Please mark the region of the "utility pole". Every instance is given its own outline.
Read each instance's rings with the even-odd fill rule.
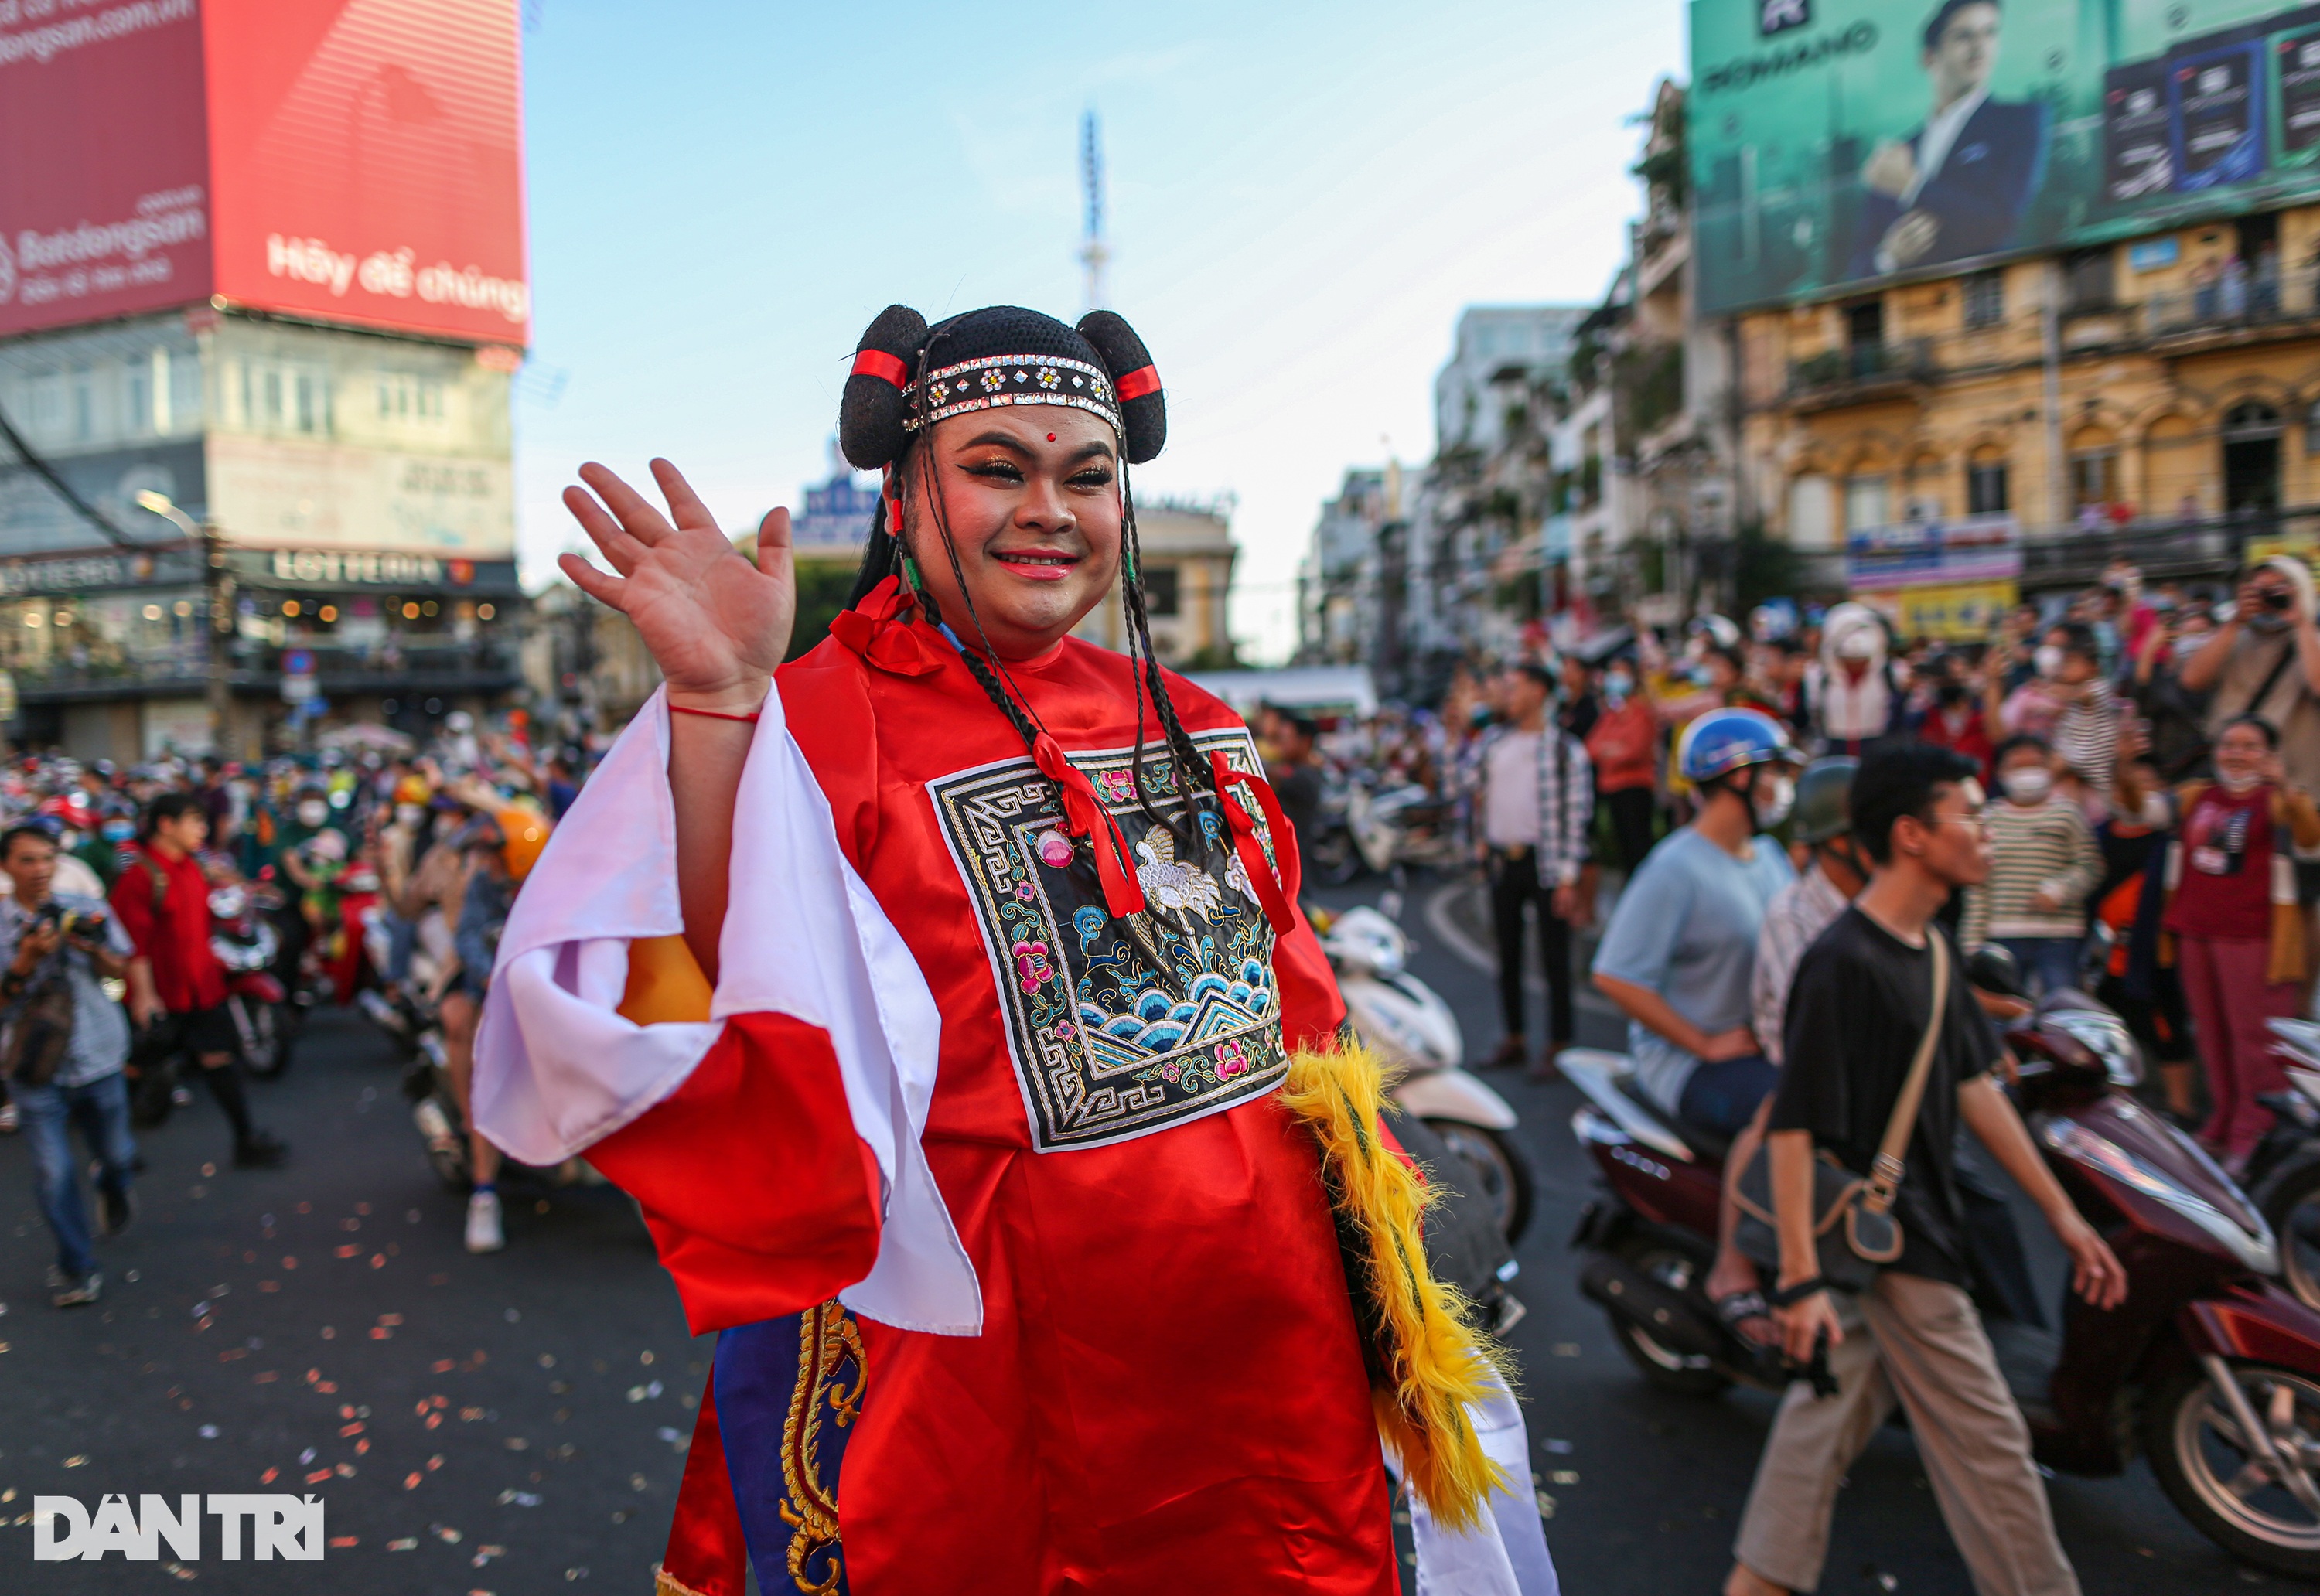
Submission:
[[[1081,127],[1081,163],[1085,207],[1083,241],[1079,256],[1085,271],[1083,295],[1087,310],[1103,308],[1105,295],[1104,269],[1110,252],[1102,239],[1102,165],[1097,114],[1092,108],[1083,112]]]
[[[2063,278],[2059,260],[2050,258],[2046,264],[2045,290],[2042,310],[2042,382],[2049,523],[2061,526],[2071,520],[2071,509],[2066,503],[2067,486],[2060,378],[2060,326]]]
[[[209,619],[205,655],[206,693],[213,754],[222,761],[234,758],[231,676],[231,646],[233,629],[234,585],[227,567],[227,555],[214,521],[203,522],[199,547],[203,558],[205,607]]]
[[[184,536],[187,546],[200,561],[204,593],[205,694],[210,722],[213,753],[222,760],[231,757],[231,642],[234,591],[223,544],[214,522],[196,522],[164,494],[147,489],[134,494],[137,505],[172,522]]]

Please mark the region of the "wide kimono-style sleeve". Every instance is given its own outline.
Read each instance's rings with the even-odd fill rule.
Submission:
[[[553,835],[509,916],[478,1031],[474,1100],[476,1128],[516,1159],[548,1165],[583,1152],[640,1203],[696,1333],[796,1311],[835,1295],[865,1317],[910,1329],[973,1335],[982,1322],[979,1290],[919,1141],[932,1093],[941,1020],[920,970],[838,846],[830,804],[789,731],[779,691],[761,712],[737,800],[728,914],[720,938],[720,980],[712,992],[682,946],[665,695],[648,701]]]

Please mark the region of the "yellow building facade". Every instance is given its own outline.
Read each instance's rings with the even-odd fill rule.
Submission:
[[[2144,530],[2320,505],[2320,206],[2223,220],[2105,246],[1739,316],[1735,329],[1744,497],[1766,526],[1804,553],[1841,549],[1848,534],[1919,521],[2007,514],[2029,539],[2077,527]]]

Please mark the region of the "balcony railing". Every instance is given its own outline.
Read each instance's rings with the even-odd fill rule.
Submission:
[[[2320,265],[2292,269],[2213,271],[2186,286],[2114,300],[2104,291],[2075,295],[2063,304],[2060,336],[2064,358],[2083,358],[2156,343],[2172,347],[2206,340],[2320,338]],[[1752,405],[1818,407],[1875,395],[1894,385],[1926,382],[1952,373],[1992,371],[2037,363],[2044,356],[2045,337],[2037,304],[2016,302],[1996,322],[1832,349],[1789,360],[1781,388],[1750,386]]]
[[[521,676],[515,649],[484,642],[403,643],[358,649],[310,647],[318,689],[324,694],[386,694],[415,690],[493,692],[512,685]],[[19,692],[38,700],[105,699],[198,690],[206,678],[207,659],[195,647],[125,658],[57,660],[36,666],[19,665],[14,672]],[[279,691],[283,649],[239,643],[230,660],[229,679],[238,694],[272,694]]]
[[[2155,337],[2207,330],[2224,330],[2309,318],[2320,313],[2320,271],[2306,268],[2286,273],[2227,270],[2183,290],[2149,295],[2139,304],[2143,330],[2147,336]]]
[[[2272,511],[2247,511],[2223,516],[2188,519],[2154,517],[2093,529],[2072,525],[2026,530],[2021,542],[2021,585],[2034,590],[2095,581],[2110,560],[2122,558],[2137,566],[2148,578],[2227,578],[2244,560],[2251,546],[2280,542],[2320,544],[2320,507]]]
[[[1855,343],[1843,349],[1828,350],[1790,363],[1789,394],[1792,397],[1891,383],[1921,381],[1935,368],[1930,340],[1912,340]]]

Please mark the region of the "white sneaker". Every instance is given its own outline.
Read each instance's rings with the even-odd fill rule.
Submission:
[[[479,1191],[471,1196],[467,1217],[465,1237],[466,1250],[472,1254],[494,1252],[504,1247],[500,1201],[495,1192]]]
[[[21,1111],[18,1105],[13,1102],[0,1102],[0,1134],[14,1134],[21,1129]]]

